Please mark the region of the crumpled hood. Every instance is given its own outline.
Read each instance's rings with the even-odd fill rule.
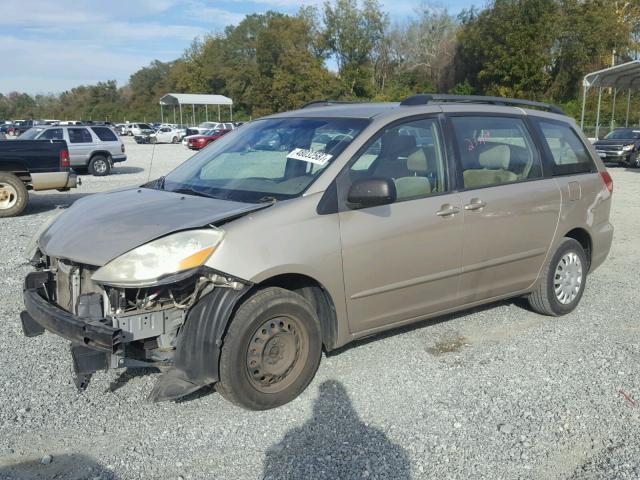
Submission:
[[[80,199],[64,212],[44,231],[38,242],[41,249],[47,255],[90,265],[103,266],[111,260],[136,247],[163,236],[177,231],[201,227],[269,206],[269,204],[249,204],[201,197],[145,188],[134,188],[109,193],[97,194]]]

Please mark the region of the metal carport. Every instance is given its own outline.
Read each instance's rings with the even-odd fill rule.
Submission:
[[[174,122],[176,124],[176,114],[175,109],[177,105],[180,113],[180,124],[183,124],[183,116],[182,105],[192,105],[193,122],[195,123],[195,105],[205,105],[205,117],[207,122],[209,120],[208,113],[208,106],[217,106],[218,112],[218,121],[221,120],[220,106],[229,106],[230,120],[233,120],[233,111],[232,109],[233,103],[232,99],[222,95],[210,94],[191,94],[169,93],[161,97],[159,101],[161,112],[161,120],[164,124],[163,106],[173,106]]]
[[[625,124],[628,128],[631,99],[631,91],[640,89],[640,60],[632,61],[601,70],[589,73],[584,77],[583,84],[583,92],[581,122],[581,128],[584,129],[584,119],[585,115],[586,99],[588,92],[591,88],[598,88],[598,100],[597,107],[595,136],[599,139],[600,121],[600,114],[603,88],[609,88],[613,91],[612,114],[612,126],[614,125],[616,101],[618,91],[627,91],[627,103]]]

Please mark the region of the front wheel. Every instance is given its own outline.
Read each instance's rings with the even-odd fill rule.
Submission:
[[[172,143],[175,144],[177,144],[179,141],[178,137],[175,137],[175,135],[172,139]]]
[[[257,291],[242,303],[235,314],[224,338],[220,359],[220,380],[216,388],[226,399],[249,410],[263,410],[278,407],[294,399],[304,390],[314,377],[320,361],[322,344],[320,323],[315,312],[307,300],[295,293],[281,288],[271,287]]]
[[[0,173],[0,218],[16,216],[23,212],[27,205],[28,201],[28,192],[24,184],[19,178],[12,174],[8,173]]]
[[[529,295],[528,300],[533,310],[541,314],[552,316],[558,316],[566,314],[574,310],[580,301],[585,287],[588,268],[588,261],[582,245],[573,238],[564,238],[545,269],[536,289]]]

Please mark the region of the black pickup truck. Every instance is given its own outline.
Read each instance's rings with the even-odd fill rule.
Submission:
[[[71,170],[67,145],[65,141],[34,141],[26,140],[21,142],[13,141],[0,141],[0,217],[9,217],[19,215],[25,208],[28,202],[28,190],[36,191],[56,189],[64,191],[77,186],[77,177]]]
[[[640,129],[636,128],[619,128],[612,131],[603,139],[597,140],[594,144],[595,149],[604,162],[612,162],[625,165],[634,168],[640,168]]]

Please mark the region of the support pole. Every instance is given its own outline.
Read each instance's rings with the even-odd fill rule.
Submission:
[[[173,119],[175,125],[176,122],[176,113],[175,104],[173,107]]]
[[[183,120],[183,116],[181,103],[179,104],[180,118],[180,123],[183,124],[184,124]]]
[[[587,85],[583,84],[583,91],[582,106],[581,121],[580,125],[582,130],[584,129],[584,122],[586,103],[586,98],[588,89]]]
[[[232,104],[230,104],[230,121],[233,121],[233,117]]]
[[[209,122],[208,121],[208,105],[205,104],[205,121]]]
[[[196,126],[195,111],[195,104],[192,104],[192,114],[193,124],[194,128]]]
[[[612,130],[614,129],[615,121],[615,113],[617,94],[617,88],[614,88],[613,98],[612,107],[611,129]]]
[[[221,105],[217,105],[218,113],[218,122],[220,122],[221,121],[220,106]]]
[[[631,93],[631,89],[629,89],[628,92],[627,103],[626,118],[625,123],[625,127],[628,127],[629,117],[630,111]]]
[[[161,116],[161,122],[163,125],[164,121],[163,112],[163,108],[162,104],[160,104]]]
[[[597,112],[596,121],[596,127],[595,134],[596,140],[599,139],[600,114],[601,105],[602,91],[602,87],[599,87],[598,96]]]

